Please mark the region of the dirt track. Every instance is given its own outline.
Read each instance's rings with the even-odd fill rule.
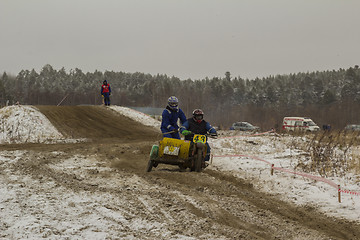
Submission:
[[[360,225],[344,220],[326,217],[310,207],[302,208],[281,201],[274,196],[255,191],[249,183],[217,171],[208,169],[201,173],[181,172],[175,166],[160,165],[150,173],[145,173],[150,147],[160,139],[158,131],[135,122],[104,107],[94,106],[60,107],[50,106],[38,106],[60,132],[69,137],[92,139],[88,143],[43,145],[39,144],[9,145],[1,145],[0,150],[29,149],[29,155],[14,166],[14,170],[38,179],[50,179],[56,182],[58,187],[64,187],[70,191],[112,196],[107,202],[100,203],[113,212],[126,212],[130,219],[135,217],[158,223],[162,226],[146,231],[137,231],[126,228],[119,228],[117,235],[112,235],[117,230],[111,230],[110,239],[119,238],[130,235],[139,239],[168,239],[174,236],[185,236],[199,239],[360,239]],[[66,169],[52,168],[53,164],[58,164],[75,155],[80,155],[87,159],[95,159],[97,169],[87,170],[83,166],[71,171]],[[115,219],[107,221],[116,228],[120,223]],[[115,199],[123,199],[127,204],[119,204]],[[171,235],[165,237],[162,229],[166,229]],[[98,211],[89,207],[89,211]],[[62,154],[54,154],[55,150]],[[128,180],[136,178],[135,182]],[[106,168],[111,170],[101,170]]]

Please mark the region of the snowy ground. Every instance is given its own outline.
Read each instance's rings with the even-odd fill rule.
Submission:
[[[279,136],[276,134],[270,133],[262,136],[240,136],[232,138],[224,138],[213,141],[213,153],[215,156],[213,159],[212,167],[222,171],[227,171],[240,178],[249,179],[257,179],[261,181],[253,181],[257,189],[271,193],[276,193],[283,199],[288,200],[300,205],[312,205],[318,207],[325,213],[331,216],[336,216],[358,221],[360,221],[360,177],[353,174],[349,174],[341,178],[336,177],[326,178],[322,178],[316,173],[304,173],[299,170],[294,170],[299,161],[305,161],[306,152],[292,147],[290,143],[294,140],[292,136]],[[352,194],[341,192],[341,203],[339,203],[337,185],[340,185],[342,189],[350,190]],[[271,164],[281,169],[273,171],[273,175],[271,175]],[[305,145],[307,139],[303,138],[299,138],[296,140]],[[228,154],[230,157],[220,157]],[[287,172],[289,169],[292,173]]]
[[[222,171],[227,171],[240,178],[249,179],[257,179],[261,181],[253,181],[257,188],[266,192],[276,193],[284,199],[289,200],[297,204],[304,205],[310,204],[319,208],[327,214],[331,216],[337,216],[353,220],[360,221],[360,175],[349,174],[341,178],[322,178],[324,182],[315,180],[322,177],[315,173],[311,173],[305,177],[301,176],[302,172],[296,171],[300,175],[274,170],[274,174],[271,176],[271,164],[284,169],[293,171],[299,161],[305,161],[306,152],[294,147],[294,137],[269,133],[261,135],[254,135],[247,133],[227,131],[220,131],[221,136],[217,139],[210,139],[212,150],[214,156],[210,167]],[[159,128],[160,124],[159,122],[143,114],[127,108],[114,106],[113,109],[137,121]],[[341,192],[341,203],[339,203],[338,194],[338,189],[333,186],[338,185],[343,189],[350,191],[352,193]],[[308,139],[300,137],[296,139],[298,145],[306,145]],[[348,154],[359,152],[357,148]],[[230,157],[220,157],[228,154]]]
[[[307,173],[311,175],[302,176],[300,170],[296,170],[298,174],[281,171],[283,169],[293,171],[298,162],[302,160],[307,153],[298,148],[294,148],[293,142],[306,143],[307,138],[298,137],[295,141],[293,136],[280,135],[273,133],[254,135],[231,131],[219,131],[219,139],[210,139],[213,156],[209,169],[227,172],[235,176],[251,181],[258,190],[278,195],[283,199],[305,206],[314,206],[330,216],[339,217],[360,222],[360,175],[350,174],[340,178],[335,177],[323,179],[316,173]],[[4,183],[1,176],[11,172],[6,166],[27,155],[27,151],[0,151],[0,158],[1,169],[0,178],[0,219],[7,219],[7,224],[13,224],[12,228],[36,228],[39,221],[45,221],[39,212],[31,212],[31,209],[45,204],[49,204],[47,192],[38,192],[37,186],[38,182],[32,179],[13,177],[13,183]],[[64,141],[64,137],[51,125],[44,115],[29,106],[13,106],[0,109],[1,128],[0,137],[0,143],[43,142]],[[57,199],[50,200],[50,204],[58,204],[60,199],[67,198],[72,194],[73,203],[66,206],[51,206],[43,205],[44,210],[50,209],[46,216],[50,219],[57,214],[56,209],[73,209],[67,211],[70,221],[59,223],[64,232],[69,231],[78,231],[76,226],[82,222],[74,220],[79,215],[86,214],[85,205],[92,204],[92,200],[102,196],[93,195],[85,196],[67,192],[65,188]],[[53,165],[53,169],[60,168],[68,170],[69,174],[76,171],[85,164],[88,171],[93,171],[97,167],[91,159],[83,159],[78,155],[57,165]],[[116,106],[111,106],[112,109],[137,121],[149,126],[160,127],[160,122],[144,114],[128,108]],[[123,215],[113,216],[130,228],[153,228],[143,219],[133,217],[131,221],[126,218],[127,212]],[[14,238],[33,238],[48,237],[47,233],[51,232],[51,226],[48,229],[44,227],[35,234],[30,235],[14,233]],[[96,215],[88,215],[93,223],[92,235],[98,229],[108,229],[116,226],[103,226],[96,220]],[[121,187],[132,189],[132,182],[140,181],[134,176],[121,181]],[[29,191],[24,185],[31,186],[30,190],[38,193],[35,199],[24,199],[25,191]],[[28,205],[26,218],[21,218],[21,212],[14,214],[21,205]],[[98,213],[111,215],[111,209],[100,206],[94,206],[98,211]],[[345,190],[351,191],[351,193],[341,192],[341,203],[338,202],[338,184]],[[94,237],[101,240],[103,232],[98,230],[98,235]],[[86,231],[82,231],[81,238],[88,238]],[[52,182],[48,182],[48,192],[52,191]],[[271,163],[276,168],[271,176]],[[53,152],[54,157],[58,156],[58,152]],[[353,148],[352,154],[358,150]],[[108,199],[109,203],[116,200]],[[0,225],[0,229],[6,227]],[[103,171],[111,170],[104,168]],[[163,237],[168,233],[164,232]],[[116,188],[117,186],[107,186]]]

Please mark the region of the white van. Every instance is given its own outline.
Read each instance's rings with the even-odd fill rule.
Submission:
[[[305,117],[284,117],[283,122],[283,129],[286,130],[293,131],[298,130],[305,131],[309,131],[314,132],[312,131],[317,131],[320,129],[312,120],[312,119]]]

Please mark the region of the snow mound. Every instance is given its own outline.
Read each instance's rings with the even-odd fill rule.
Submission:
[[[16,105],[14,106],[8,106],[0,109],[0,143],[43,143],[48,142],[52,140],[64,139],[64,136],[59,132],[57,130],[43,114],[36,109],[29,106]]]
[[[147,126],[149,126],[160,129],[161,123],[159,120],[157,120],[146,114],[127,107],[116,106],[112,105],[114,106],[110,106],[109,108],[121,114],[134,120]]]

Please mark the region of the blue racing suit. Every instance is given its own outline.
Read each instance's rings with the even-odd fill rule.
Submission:
[[[161,129],[162,133],[165,133],[170,132],[175,130],[175,131],[179,130],[179,127],[177,123],[178,119],[180,119],[180,123],[183,124],[186,122],[186,117],[183,111],[179,108],[175,110],[171,110],[168,106],[163,111],[162,116]],[[180,139],[180,136],[178,132],[174,132],[174,133],[163,134],[164,137]]]

